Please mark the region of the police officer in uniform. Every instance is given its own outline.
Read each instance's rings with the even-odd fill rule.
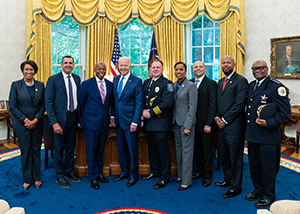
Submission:
[[[173,92],[174,90],[172,82],[163,76],[163,62],[157,59],[155,59],[152,64],[151,68],[152,74],[152,78],[148,78],[144,83],[144,105],[143,116],[145,120],[144,125],[147,133],[149,156],[151,170],[150,174],[142,177],[143,180],[149,180],[156,177],[160,177],[160,181],[154,185],[153,189],[159,189],[164,187],[170,182],[171,168],[171,160],[168,142],[168,134],[171,129],[172,123],[172,118]]]
[[[287,120],[291,113],[290,105],[285,86],[278,81],[269,77],[267,63],[261,60],[253,63],[252,69],[255,80],[250,83],[248,98],[247,113],[247,123],[245,139],[248,143],[248,148],[250,171],[252,182],[254,187],[254,191],[246,195],[245,199],[249,201],[259,201],[254,205],[258,208],[265,208],[271,205],[275,199],[275,188],[276,176],[278,172],[280,164],[281,142],[282,136],[280,128],[280,125]],[[262,108],[267,108],[266,111],[269,115],[262,115],[263,112]]]

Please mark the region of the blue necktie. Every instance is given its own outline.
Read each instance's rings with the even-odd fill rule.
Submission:
[[[123,78],[122,76],[120,83],[119,81],[118,94],[119,99],[120,98],[122,93],[123,85],[124,76]]]
[[[196,87],[198,87],[198,82],[199,84],[200,80],[196,80],[195,83]]]
[[[69,108],[70,112],[73,112],[74,110],[74,106],[73,93],[72,89],[71,76],[66,77],[68,78],[68,82],[69,94]]]

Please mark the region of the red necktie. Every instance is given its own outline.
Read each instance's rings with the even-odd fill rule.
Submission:
[[[224,91],[224,89],[227,83],[228,79],[227,76],[223,82],[222,91]]]

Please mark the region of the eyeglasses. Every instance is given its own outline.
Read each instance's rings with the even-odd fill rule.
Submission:
[[[256,71],[257,70],[261,71],[265,69],[266,68],[268,67],[266,66],[262,66],[258,67],[251,67],[252,71]]]

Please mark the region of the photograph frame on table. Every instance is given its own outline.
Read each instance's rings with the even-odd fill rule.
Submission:
[[[272,38],[270,39],[271,45],[271,77],[278,79],[300,79],[300,36],[292,36],[294,37],[290,37]]]
[[[0,111],[7,111],[7,104],[6,100],[0,100]]]

